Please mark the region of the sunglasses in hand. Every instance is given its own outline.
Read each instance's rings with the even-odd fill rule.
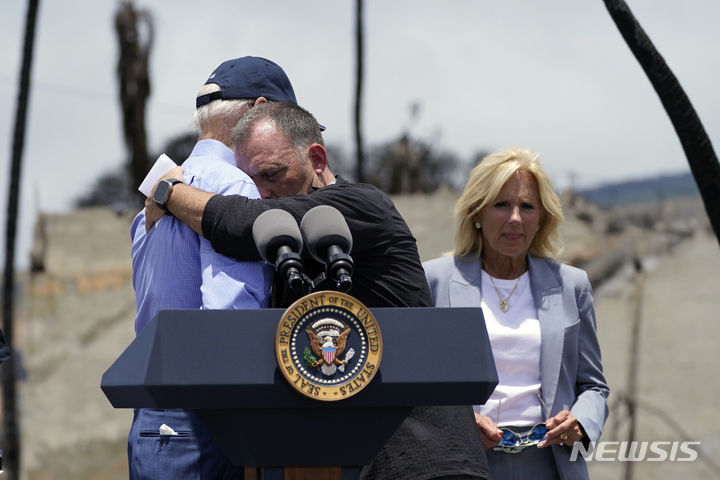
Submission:
[[[524,449],[532,446],[536,446],[540,441],[542,441],[547,433],[547,429],[544,423],[537,423],[529,429],[523,432],[518,432],[506,427],[499,427],[502,433],[501,438],[497,446],[493,447],[493,451],[501,451],[507,453],[518,453]],[[549,413],[539,393],[538,398],[546,413],[546,418],[549,418]],[[497,416],[496,421],[496,425],[499,420],[500,407],[502,399],[499,399]]]

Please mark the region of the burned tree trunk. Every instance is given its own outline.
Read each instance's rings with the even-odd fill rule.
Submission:
[[[129,155],[128,168],[130,180],[130,187],[134,192],[147,173],[150,163],[148,151],[145,121],[146,104],[151,92],[149,73],[149,57],[153,39],[153,25],[149,11],[136,9],[131,0],[125,0],[120,5],[115,16],[115,26],[120,49],[117,70],[119,85],[119,99],[121,104],[123,117],[123,131],[125,142]],[[138,201],[142,200],[138,193]]]
[[[2,332],[0,332],[0,362],[6,360],[2,367],[2,422],[1,437],[8,480],[20,479],[21,466],[21,442],[19,433],[16,382],[16,356],[9,354],[13,351],[14,341],[14,310],[15,278],[14,274],[15,250],[21,178],[22,155],[25,135],[26,116],[29,100],[32,59],[39,0],[29,0],[27,9],[21,69],[13,139],[6,224],[5,266],[4,270],[2,322],[7,342],[5,347]]]
[[[691,103],[677,79],[638,22],[624,0],[604,0],[606,7],[621,34],[648,77],[660,99],[676,131],[686,155],[690,168],[703,200],[708,217],[716,236],[720,243],[720,165],[708,136]]]
[[[363,4],[363,0],[356,0],[356,84],[355,93],[354,120],[356,147],[356,181],[361,182],[365,182],[365,157],[363,144],[362,127],[362,97],[364,70],[364,45]]]

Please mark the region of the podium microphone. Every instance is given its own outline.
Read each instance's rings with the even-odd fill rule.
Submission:
[[[300,227],[306,242],[306,247],[314,259],[326,265],[327,277],[335,283],[338,290],[347,292],[352,286],[353,261],[349,254],[352,248],[352,237],[345,218],[336,208],[326,205],[319,205],[309,210],[301,220]]]
[[[303,274],[303,264],[300,256],[303,246],[303,240],[296,220],[290,213],[279,209],[272,209],[264,212],[258,216],[253,225],[252,231],[256,246],[262,258],[269,263],[273,264],[276,270],[296,294],[305,295],[304,287],[305,281]]]

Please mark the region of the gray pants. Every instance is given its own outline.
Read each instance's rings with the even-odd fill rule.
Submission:
[[[535,447],[531,447],[525,449],[518,453],[514,454],[510,454],[502,452],[496,452],[491,449],[486,451],[491,480],[555,480],[559,479],[559,475],[555,465],[552,451],[550,447],[539,449]]]

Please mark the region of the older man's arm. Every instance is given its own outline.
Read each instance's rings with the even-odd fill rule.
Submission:
[[[205,206],[210,198],[217,194],[203,191],[182,183],[177,183],[174,187],[166,205],[169,210],[173,215],[186,224],[199,234],[202,235],[202,217]],[[155,189],[154,187],[152,192],[145,202],[146,224],[146,231],[149,231],[152,227],[165,213],[152,199]],[[183,179],[183,171],[182,167],[175,167],[163,176],[160,181],[167,179],[178,178]]]

